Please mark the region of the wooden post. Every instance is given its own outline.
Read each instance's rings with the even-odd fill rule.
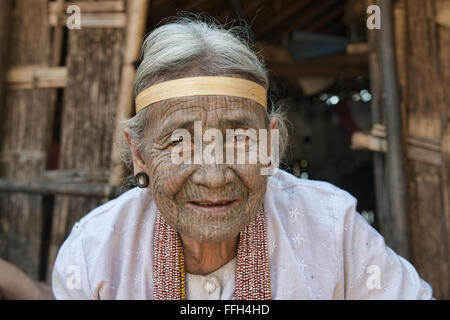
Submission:
[[[4,81],[7,71],[9,55],[9,50],[11,38],[11,33],[8,29],[10,28],[11,24],[13,9],[13,0],[0,0],[0,43],[2,44],[0,47],[0,111],[2,115],[4,111],[4,104],[5,90]]]
[[[124,133],[117,129],[120,122],[133,116],[132,86],[135,73],[134,63],[139,57],[147,19],[149,0],[131,0],[127,2],[127,20],[125,49],[123,57],[123,64],[121,74],[119,97],[116,109],[115,124],[115,135],[113,141],[111,156],[111,171],[109,183],[113,186],[117,186],[121,184],[124,175],[125,169],[121,163],[120,155],[115,144]]]
[[[50,93],[52,89],[33,89],[29,90],[7,90],[5,107],[1,117],[3,130],[1,155],[1,176],[12,180],[25,182],[39,179],[46,166],[49,138],[48,134],[53,112],[53,107],[50,102]],[[41,245],[42,227],[42,197],[38,195],[12,194],[0,194],[0,256],[18,266],[34,279],[38,278]],[[11,43],[7,48],[9,52],[9,67],[19,67],[29,65],[35,65],[48,66],[50,62],[50,29],[48,23],[48,0],[16,0],[14,4],[14,15],[7,32],[12,33]]]
[[[382,233],[390,240],[390,245],[396,252],[406,258],[410,257],[409,231],[407,217],[407,210],[405,176],[405,162],[404,141],[399,98],[395,51],[393,21],[393,2],[390,0],[381,0],[379,4],[381,11],[381,27],[379,39],[379,56],[384,109],[386,122],[388,150],[386,160],[387,179],[389,191],[388,197],[390,222],[391,228]]]
[[[110,156],[114,125],[114,119],[119,91],[120,77],[123,60],[123,50],[125,39],[124,28],[102,27],[95,28],[86,26],[79,29],[68,30],[68,49],[66,59],[68,78],[67,85],[64,91],[60,150],[59,159],[59,169],[99,169],[103,170],[110,167]],[[50,277],[56,255],[62,243],[68,235],[74,223],[94,208],[102,204],[102,199],[90,197],[55,196],[54,213],[47,279]],[[96,181],[100,183],[107,181]]]
[[[8,193],[16,193],[18,192],[31,194],[50,195],[65,195],[87,197],[96,197],[109,200],[116,197],[122,193],[123,189],[119,187],[112,187],[106,184],[87,184],[65,183],[42,181],[22,182],[18,182],[0,179],[0,191]]]
[[[382,95],[381,88],[381,80],[378,53],[377,51],[379,42],[378,40],[379,34],[378,30],[367,30],[368,44],[369,48],[376,49],[369,52],[369,64],[371,88],[372,96],[371,107],[372,127],[378,126],[384,123],[381,99]],[[374,177],[376,205],[375,217],[376,225],[383,235],[386,236],[384,231],[389,229],[389,207],[387,201],[386,172],[385,167],[385,155],[381,153],[373,152]],[[374,4],[374,0],[367,0],[366,3],[367,6]],[[390,240],[386,239],[387,243],[389,244]]]
[[[396,25],[396,49],[401,63],[398,68],[404,116],[407,124],[408,141],[414,143],[415,147],[413,155],[407,163],[408,181],[408,199],[409,209],[408,214],[411,238],[412,260],[419,273],[433,288],[435,297],[439,299],[450,299],[450,174],[450,124],[448,120],[450,115],[450,99],[447,93],[450,89],[450,28],[446,23],[444,12],[450,12],[450,1],[445,0],[416,1],[412,0],[399,0],[397,4]]]

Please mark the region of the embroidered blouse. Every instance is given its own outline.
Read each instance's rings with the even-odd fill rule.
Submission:
[[[346,192],[328,183],[297,178],[281,169],[269,178],[263,205],[266,216],[272,299],[432,299],[432,289],[418,274],[414,267],[405,259],[397,254],[386,245],[384,239],[356,210],[356,199]],[[150,189],[141,189],[136,187],[116,198],[94,209],[73,226],[72,231],[59,250],[52,274],[52,288],[56,299],[152,299],[153,283],[153,230],[157,208]],[[236,258],[211,274],[205,276],[186,274],[187,299],[234,299],[234,277]]]

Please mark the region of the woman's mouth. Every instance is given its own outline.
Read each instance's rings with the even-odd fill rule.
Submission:
[[[224,213],[228,211],[233,207],[238,204],[239,200],[237,199],[219,199],[217,200],[198,200],[186,202],[186,206],[198,212],[210,214],[219,214]]]

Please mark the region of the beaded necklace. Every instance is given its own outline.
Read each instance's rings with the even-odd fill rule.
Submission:
[[[271,298],[270,279],[270,275],[267,245],[267,233],[263,207],[261,208],[252,222],[240,232],[237,256],[236,276],[235,287],[235,300],[267,300]],[[186,292],[185,271],[183,249],[180,237],[178,233],[166,223],[166,222],[158,210],[154,232],[154,267],[153,271],[154,281],[154,286],[153,297],[157,300],[186,300]]]

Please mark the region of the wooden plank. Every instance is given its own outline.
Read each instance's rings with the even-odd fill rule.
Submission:
[[[387,146],[386,139],[381,138],[379,137],[375,137],[371,135],[360,132],[355,132],[352,134],[351,141],[351,148],[354,149],[362,149],[369,150],[377,152],[386,152],[387,150]]]
[[[60,3],[58,2],[49,2],[49,15],[56,14],[66,13],[67,7],[71,5],[75,5],[79,7],[82,13],[112,12],[125,12],[125,6],[124,2],[120,0],[119,1],[74,1]]]
[[[408,75],[409,53],[409,47],[407,31],[407,19],[406,15],[405,0],[395,2],[394,11],[394,29],[396,45],[396,53],[397,69],[399,85],[403,88],[404,92],[407,92],[408,81],[407,80]],[[400,106],[402,115],[402,123],[404,129],[408,128],[408,120],[406,103],[406,99],[407,98],[403,97],[400,102]]]
[[[96,197],[106,201],[116,197],[123,192],[126,188],[118,187],[112,187],[107,184],[91,183],[93,184],[66,182],[62,183],[58,182],[40,181],[22,182],[18,182],[0,178],[0,191],[9,194],[21,193],[45,195],[62,195],[82,197]]]
[[[406,152],[407,154],[407,158],[415,161],[429,164],[439,166],[442,164],[442,158],[439,145],[428,145],[423,143],[423,141],[414,139],[408,138],[408,144]],[[360,149],[369,150],[377,152],[387,152],[386,138],[360,132],[353,132],[351,139],[352,149]]]
[[[442,223],[446,231],[447,239],[443,238],[446,243],[450,245],[450,106],[450,97],[448,93],[450,89],[450,26],[448,23],[444,24],[438,18],[437,22],[441,24],[438,29],[439,43],[440,53],[439,57],[441,76],[442,76],[441,85],[444,92],[443,96],[444,102],[441,111],[442,126],[441,145],[442,162],[441,169],[442,184],[443,206],[443,212]],[[447,20],[450,16],[448,9],[450,6],[450,0],[439,0],[437,3],[437,12],[446,11]],[[447,259],[442,259],[446,265],[447,269],[444,273],[450,279],[450,249],[447,245]],[[443,291],[442,296],[447,299],[450,299],[450,281],[447,280],[447,286]],[[447,9],[442,10],[443,6]]]
[[[114,136],[111,154],[111,173],[109,183],[114,186],[122,185],[122,180],[126,171],[121,161],[120,153],[117,149],[117,145],[115,142],[119,141],[123,133],[118,130],[120,123],[124,120],[129,118],[134,115],[132,110],[133,102],[133,90],[132,85],[135,74],[134,62],[139,59],[140,51],[144,35],[147,18],[147,13],[149,5],[149,0],[129,0],[127,3],[128,24],[126,30],[126,39],[123,57],[124,60],[121,72],[120,88],[118,100],[116,108],[116,120]]]
[[[126,25],[126,13],[82,13],[80,16],[80,28],[124,28]],[[49,24],[53,27],[59,25],[61,22],[65,23],[65,19],[58,19],[58,15],[54,14],[49,15]]]
[[[105,168],[97,168],[95,169],[68,169],[46,170],[43,176],[43,180],[48,182],[69,183],[107,183],[109,176],[109,171]]]
[[[423,138],[440,139],[441,133],[441,113],[440,115],[441,103],[440,81],[438,78],[439,72],[439,68],[437,60],[438,52],[436,33],[436,24],[428,18],[433,15],[430,6],[434,1],[430,2],[426,1],[414,1],[408,0],[406,3],[406,14],[408,26],[408,33],[406,36],[408,40],[408,65],[407,69],[408,89],[406,94],[408,113],[408,131]],[[420,43],[422,45],[411,45]]]
[[[114,119],[119,92],[119,88],[125,38],[125,29],[85,29],[73,30],[68,32],[67,70],[69,75],[67,85],[64,91],[60,150],[59,159],[59,169],[74,169],[93,170],[110,167],[110,156],[114,127]],[[88,197],[84,198],[79,198],[67,196],[56,196],[54,206],[54,216],[49,257],[49,266],[48,274],[50,274],[58,249],[69,233],[74,223],[94,208],[102,203],[101,199]]]
[[[407,156],[409,159],[414,160],[418,162],[439,166],[442,164],[442,157],[440,152],[431,151],[426,149],[415,146],[409,146],[407,150]]]
[[[258,37],[262,36],[277,27],[281,23],[298,12],[300,10],[313,1],[311,0],[297,0],[291,2],[292,4],[281,12],[272,17],[269,21],[262,21],[255,30],[255,36]]]
[[[306,30],[310,32],[318,32],[323,26],[337,18],[339,15],[343,14],[345,10],[345,6],[339,6],[331,9],[329,9],[323,15],[313,22],[307,25],[304,30]]]
[[[7,91],[5,109],[0,118],[2,122],[0,126],[4,128],[2,139],[2,154],[9,154],[13,156],[2,158],[0,168],[2,177],[21,182],[31,181],[40,177],[46,165],[46,154],[49,142],[48,128],[52,127],[51,121],[54,107],[50,104],[49,89],[38,89],[23,91]],[[38,279],[40,258],[43,215],[41,196],[20,194],[9,195],[1,194],[0,199],[0,256],[17,266],[34,279]],[[50,54],[50,29],[47,23],[47,0],[17,0],[11,25],[9,30],[12,34],[11,44],[8,48],[10,56],[10,66],[15,67],[23,65],[48,65]],[[27,155],[18,154],[12,155],[19,150],[33,151]]]
[[[5,126],[3,124],[4,115],[8,112],[5,111],[7,107],[5,102],[6,98],[6,85],[4,79],[5,79],[7,70],[9,66],[10,46],[12,38],[12,33],[9,29],[13,19],[14,5],[13,0],[0,0],[0,43],[3,45],[0,45],[0,114],[3,114],[0,118],[0,140],[2,141],[8,133]],[[6,197],[0,194],[0,257],[5,257],[9,254],[10,248],[8,248],[8,240],[9,236],[5,233],[7,221],[1,205],[6,201]],[[0,158],[0,175],[2,170],[1,167],[3,164]]]
[[[284,78],[294,78],[312,76],[334,76],[351,77],[368,74],[368,58],[367,54],[358,54],[353,55],[338,55],[334,56],[310,59],[293,63],[274,63],[268,62],[268,68],[271,75],[275,77]]]
[[[2,44],[0,47],[0,108],[0,112],[3,114],[5,91],[5,85],[4,81],[8,67],[9,51],[10,44],[11,38],[11,32],[8,30],[10,26],[12,20],[13,14],[13,4],[14,4],[12,0],[0,0],[0,43]]]
[[[442,240],[447,242],[447,252],[444,256],[441,263],[445,269],[445,265],[448,269],[444,270],[444,277],[450,278],[449,272],[450,266],[450,250],[449,246],[450,242],[450,126],[448,122],[442,138],[442,163],[441,167],[442,187],[443,208],[442,217],[442,224],[447,237],[445,239],[445,233]],[[442,290],[441,296],[446,299],[450,299],[450,285],[448,280],[447,282],[447,287]],[[450,117],[450,112],[447,110],[447,119],[449,115]]]
[[[400,13],[398,28],[405,31],[398,30],[396,47],[398,53],[400,81],[408,125],[408,135],[414,139],[408,139],[408,143],[413,145],[413,157],[409,151],[409,159],[415,158],[408,162],[409,192],[408,198],[412,253],[412,261],[419,273],[433,288],[435,297],[439,299],[450,299],[450,253],[448,245],[450,241],[449,169],[449,150],[448,107],[450,100],[446,93],[450,88],[450,28],[440,25],[439,16],[442,6],[447,0],[416,1],[412,0],[402,0],[404,11]]]
[[[448,0],[441,1],[437,1],[436,8],[436,17],[435,19],[437,23],[445,27],[450,27],[450,1]]]
[[[384,121],[382,107],[381,77],[378,52],[379,44],[379,34],[378,30],[374,30],[366,29],[368,47],[374,49],[368,53],[369,64],[370,86],[372,96],[371,105],[371,119],[372,125],[371,134],[376,137],[386,138],[386,132],[385,128],[382,124]],[[375,208],[375,218],[377,229],[385,236],[389,235],[383,231],[391,229],[388,197],[388,191],[386,175],[386,158],[384,154],[378,153],[373,153],[372,157],[373,161],[373,167],[376,207]],[[355,1],[348,1],[346,7],[349,16],[356,20],[363,14],[365,8],[373,4],[371,0],[355,2],[361,6],[359,10],[353,5]],[[385,238],[386,242],[391,242],[390,239]]]
[[[8,85],[8,90],[21,90],[43,88],[62,88],[66,86],[67,80],[67,71],[65,67],[54,67],[30,65],[24,66],[17,66],[9,69],[5,79]]]
[[[301,12],[286,28],[283,28],[282,32],[277,33],[279,38],[284,34],[288,34],[296,30],[301,30],[306,26],[312,21],[319,16],[329,7],[336,2],[333,0],[324,0],[315,6],[310,10],[306,10]]]
[[[346,48],[346,53],[350,55],[355,54],[369,54],[375,48],[371,48],[368,43],[363,42],[361,43],[357,43],[349,44]]]
[[[408,200],[410,211],[409,220],[412,239],[412,254],[413,258],[412,262],[420,275],[425,280],[432,286],[434,298],[443,299],[449,299],[449,286],[450,280],[449,276],[448,251],[448,243],[443,242],[448,239],[448,230],[446,225],[443,220],[443,212],[441,186],[441,181],[440,176],[441,172],[440,167],[416,161],[410,161],[408,168],[410,180],[409,183],[409,190],[410,196]]]

